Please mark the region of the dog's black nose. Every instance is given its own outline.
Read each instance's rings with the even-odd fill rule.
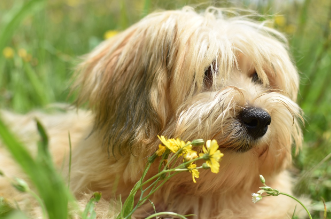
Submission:
[[[264,110],[260,108],[248,107],[250,108],[244,108],[239,114],[238,118],[239,120],[247,130],[247,134],[249,135],[255,140],[261,137],[266,133],[271,122],[271,118],[269,114]]]

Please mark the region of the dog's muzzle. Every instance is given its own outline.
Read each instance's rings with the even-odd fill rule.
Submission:
[[[260,108],[250,107],[249,108],[245,108],[239,113],[238,118],[238,119],[246,130],[247,134],[254,140],[256,140],[261,137],[266,133],[271,122],[271,116],[264,110]]]

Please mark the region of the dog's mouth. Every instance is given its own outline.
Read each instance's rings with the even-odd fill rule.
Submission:
[[[266,134],[271,123],[271,118],[269,114],[265,110],[258,108],[248,107],[250,108],[244,108],[238,115],[236,119],[232,121],[232,125],[231,129],[227,131],[227,134],[222,133],[218,133],[216,137],[219,141],[220,148],[229,149],[235,151],[239,153],[244,153],[250,150],[260,143],[261,138]]]

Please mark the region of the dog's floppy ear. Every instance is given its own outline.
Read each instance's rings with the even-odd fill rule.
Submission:
[[[90,108],[95,112],[95,120],[94,129],[95,133],[101,133],[105,145],[109,147],[111,152],[114,154],[118,153],[123,154],[153,141],[159,133],[165,126],[167,118],[168,108],[166,93],[168,81],[167,67],[167,53],[160,52],[159,54],[154,54],[157,49],[153,47],[162,45],[164,51],[167,51],[169,44],[165,42],[158,42],[163,40],[168,42],[167,38],[172,36],[164,35],[163,38],[153,35],[154,28],[149,25],[144,24],[144,19],[125,31],[104,42],[93,51],[85,57],[84,61],[79,66],[76,73],[76,81],[74,89],[78,89],[79,93],[77,100],[78,105],[88,101]]]

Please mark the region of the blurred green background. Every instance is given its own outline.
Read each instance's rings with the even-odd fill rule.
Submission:
[[[178,9],[188,4],[203,9],[210,5],[221,7],[237,7],[255,10],[264,15],[264,19],[270,20],[270,25],[284,33],[288,36],[291,50],[301,76],[301,85],[298,101],[305,113],[304,138],[304,148],[294,159],[296,169],[293,172],[298,180],[295,190],[297,195],[307,195],[314,201],[313,209],[315,209],[314,218],[323,218],[323,198],[330,212],[331,206],[331,148],[330,144],[331,134],[331,74],[331,51],[330,47],[331,39],[331,0],[298,0],[284,1],[268,0],[241,1],[237,0],[229,1],[151,0],[51,0],[1,0],[0,5],[0,103],[1,109],[8,109],[15,112],[24,113],[37,108],[43,109],[51,103],[73,102],[74,96],[68,98],[70,81],[74,66],[78,63],[78,57],[90,51],[103,40],[126,28],[150,12],[160,9]],[[331,219],[331,213],[326,217]]]

